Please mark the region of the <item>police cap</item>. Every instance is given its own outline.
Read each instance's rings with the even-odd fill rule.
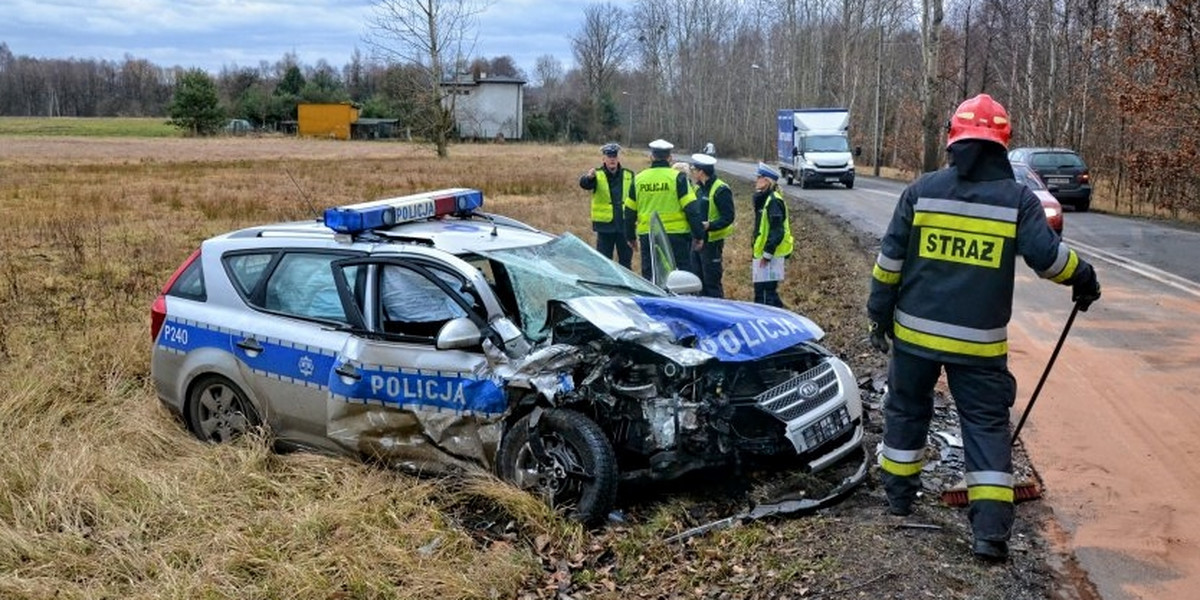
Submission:
[[[757,166],[756,173],[756,177],[764,177],[776,182],[780,176],[779,172],[765,163],[759,162]]]

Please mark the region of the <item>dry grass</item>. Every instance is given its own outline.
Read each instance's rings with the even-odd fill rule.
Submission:
[[[324,206],[431,188],[470,185],[484,188],[495,210],[521,206],[527,215],[568,213],[540,210],[547,202],[562,201],[572,177],[554,167],[573,160],[580,169],[586,162],[583,149],[484,146],[456,148],[456,160],[442,163],[411,146],[269,139],[251,140],[153,140],[9,138],[0,147],[0,301],[0,474],[0,597],[54,598],[286,598],[509,597],[542,570],[532,545],[539,536],[567,549],[582,542],[579,529],[556,518],[538,501],[486,477],[454,484],[413,478],[348,461],[304,454],[272,455],[267,441],[251,439],[225,448],[198,443],[161,409],[148,380],[148,309],[164,279],[202,239],[232,228],[269,221],[307,218]],[[496,513],[513,522],[511,541],[481,540],[455,517],[469,506]]]
[[[466,186],[484,190],[488,208],[555,232],[571,231],[590,241],[587,194],[577,187],[578,175],[597,161],[591,146],[477,145],[453,147],[451,160],[439,161],[425,149],[398,143],[336,142],[282,138],[191,140],[5,138],[0,147],[0,366],[0,598],[437,598],[550,597],[565,588],[606,597],[690,593],[721,584],[752,562],[756,579],[728,588],[740,596],[798,595],[797,589],[842,588],[838,569],[871,538],[846,537],[846,524],[822,519],[748,528],[697,540],[685,550],[690,565],[680,571],[680,551],[660,542],[686,519],[687,506],[675,500],[641,509],[635,524],[589,535],[556,517],[535,499],[484,475],[456,482],[421,480],[346,460],[303,454],[273,455],[266,440],[250,438],[228,447],[198,443],[160,407],[148,379],[150,342],[147,329],[150,305],[164,279],[206,237],[244,225],[311,217],[327,206],[429,189]],[[814,215],[796,211],[792,220],[798,248],[782,291],[785,303],[827,328],[827,345],[843,355],[863,356],[862,306],[871,257],[852,240]],[[739,212],[738,228],[726,250],[726,290],[731,297],[749,299],[749,184],[733,181]],[[878,566],[866,558],[853,573],[869,573]],[[640,170],[645,160],[634,156],[627,165]]]

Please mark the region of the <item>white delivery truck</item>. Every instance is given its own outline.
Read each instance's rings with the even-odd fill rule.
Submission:
[[[815,108],[811,109],[782,109],[777,112],[777,132],[778,167],[789,184],[798,180],[803,188],[821,184],[841,183],[847,188],[853,188],[855,173],[853,157],[861,154],[861,148],[851,150],[847,136],[849,113],[846,108]]]

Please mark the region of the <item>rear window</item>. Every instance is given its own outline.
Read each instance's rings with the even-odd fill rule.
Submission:
[[[1023,165],[1013,164],[1014,176],[1017,181],[1027,186],[1032,190],[1042,190],[1046,189],[1042,182],[1033,171]]]
[[[168,295],[186,298],[191,300],[206,301],[206,291],[202,267],[201,269],[202,260],[193,260],[177,277],[167,292]]]
[[[1081,168],[1085,166],[1081,158],[1076,154],[1072,152],[1042,152],[1032,154],[1030,161],[1031,165],[1036,168],[1064,168],[1077,167]]]
[[[247,297],[254,291],[277,253],[273,251],[268,252],[262,252],[226,255],[225,260],[225,265],[232,279],[239,289],[243,297]]]

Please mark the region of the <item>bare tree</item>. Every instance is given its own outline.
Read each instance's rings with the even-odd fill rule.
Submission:
[[[922,94],[923,168],[926,172],[937,170],[940,166],[941,152],[940,146],[941,130],[940,123],[944,123],[943,110],[939,103],[939,66],[941,30],[943,18],[943,0],[922,0],[922,52],[924,67]]]
[[[422,74],[419,84],[423,89],[411,90],[421,109],[416,114],[424,116],[417,126],[426,132],[436,148],[437,155],[442,158],[447,157],[449,140],[454,128],[455,93],[458,86],[443,86],[444,82],[457,76],[457,65],[465,63],[473,53],[476,33],[476,17],[490,5],[486,0],[375,0],[369,33],[364,41],[376,56],[388,62],[398,62],[417,66]]]
[[[601,112],[604,103],[611,103],[613,94],[612,86],[616,76],[628,58],[631,46],[629,38],[624,34],[626,15],[624,10],[612,4],[589,4],[584,10],[584,26],[572,39],[572,49],[584,79],[588,98],[592,105],[590,131],[593,135],[602,133]]]

